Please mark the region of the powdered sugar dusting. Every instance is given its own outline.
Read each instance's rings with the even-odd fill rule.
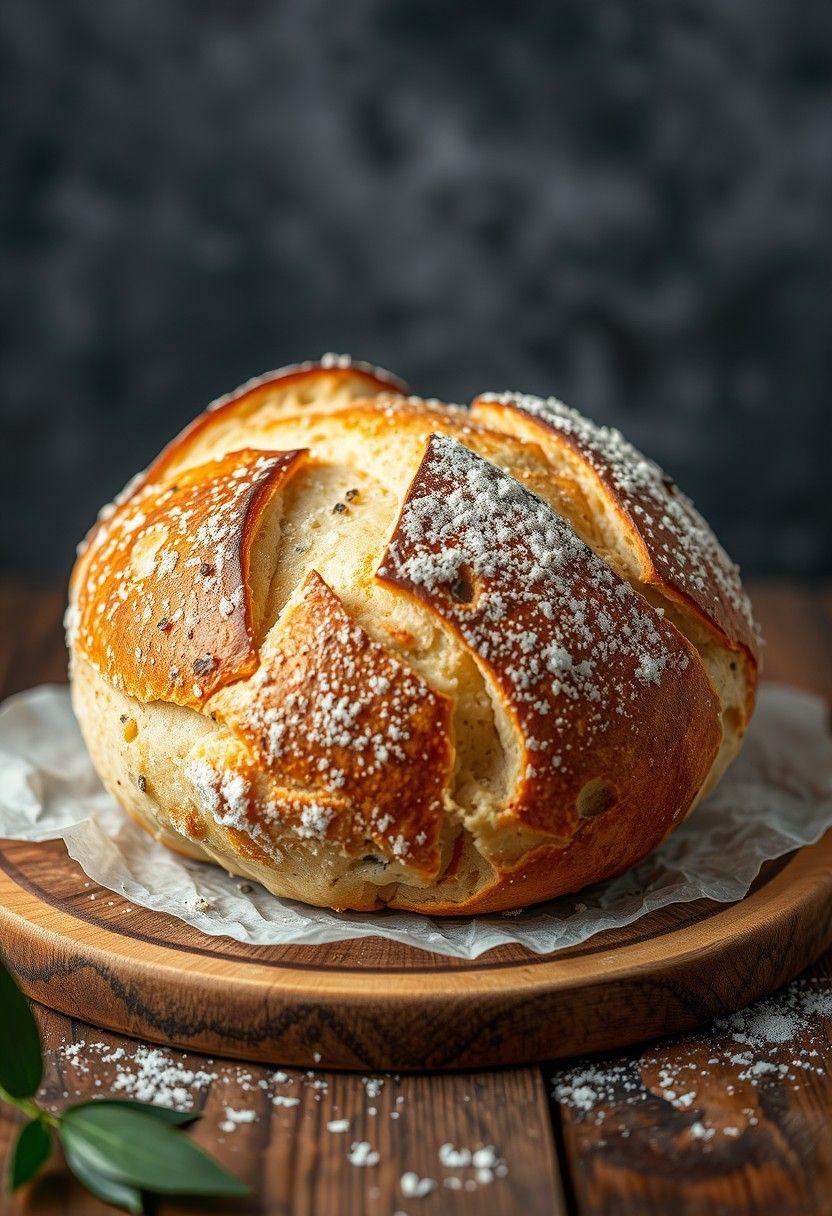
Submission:
[[[589,747],[599,748],[614,724],[620,746],[622,733],[643,736],[650,689],[679,678],[689,665],[689,654],[676,633],[651,606],[586,547],[566,521],[512,478],[450,437],[433,435],[378,574],[416,592],[457,628],[474,653],[493,670],[521,719],[530,758],[525,781],[578,772]],[[582,738],[578,755],[572,748],[575,738]]]
[[[349,1161],[352,1165],[360,1167],[369,1167],[377,1165],[380,1159],[380,1154],[372,1148],[371,1144],[367,1141],[360,1141],[352,1143],[348,1156]]]
[[[238,678],[256,659],[246,618],[245,585],[247,553],[246,524],[261,489],[275,491],[301,458],[298,452],[272,453],[241,451],[182,474],[176,483],[154,482],[143,485],[103,523],[93,537],[67,620],[69,644],[77,648],[119,689],[146,701],[157,698],[198,708],[226,678]]]
[[[238,1126],[249,1124],[256,1122],[258,1117],[255,1111],[250,1109],[235,1109],[231,1107],[225,1107],[225,1119],[220,1125],[220,1130],[228,1134],[233,1133]]]
[[[451,765],[447,701],[370,637],[352,620],[328,585],[314,571],[308,578],[298,602],[287,610],[274,637],[263,651],[261,670],[242,695],[230,696],[226,716],[248,740],[267,771],[277,774],[283,787],[272,808],[302,840],[334,839],[366,851],[375,844],[384,857],[429,869],[438,865],[437,840],[442,817],[441,791]],[[424,774],[417,783],[410,780],[414,767]],[[306,799],[302,806],[296,801],[302,788]]]
[[[185,765],[184,771],[194,788],[200,808],[218,821],[221,825],[247,831],[250,794],[248,783],[243,774],[228,768],[215,767],[203,758],[197,758]]]
[[[691,1138],[705,1146],[718,1137],[736,1138],[759,1121],[757,1090],[765,1086],[778,1085],[798,1089],[813,1078],[826,1076],[827,1028],[832,1017],[832,983],[824,978],[800,979],[777,994],[725,1018],[716,1020],[709,1031],[645,1049],[641,1054],[620,1060],[581,1062],[556,1075],[554,1093],[558,1101],[610,1135],[627,1134],[633,1121],[625,1114],[633,1106],[658,1097],[689,1117],[686,1126]]]
[[[74,1073],[83,1076],[110,1072],[109,1088],[114,1096],[127,1097],[136,1101],[172,1107],[178,1110],[190,1110],[199,1096],[219,1077],[216,1072],[207,1068],[191,1066],[184,1056],[177,1056],[164,1049],[141,1044],[134,1046],[129,1053],[123,1048],[111,1049],[107,1043],[80,1041],[61,1046],[58,1053],[60,1059],[69,1065]],[[104,1069],[103,1065],[113,1065],[112,1070]]]
[[[500,1149],[473,1133],[468,1147],[421,1135],[414,1149],[414,1127],[407,1127],[413,1113],[422,1124],[422,1104],[412,1100],[424,1091],[419,1079],[391,1074],[346,1078],[312,1070],[278,1069],[211,1059],[126,1041],[115,1048],[106,1042],[82,1040],[60,1045],[47,1065],[47,1084],[40,1098],[47,1109],[58,1112],[71,1102],[88,1097],[92,1088],[97,1098],[127,1098],[199,1113],[229,1151],[255,1155],[268,1134],[269,1121],[278,1120],[276,1135],[303,1135],[303,1129],[319,1128],[316,1150],[329,1169],[345,1161],[356,1170],[354,1187],[366,1187],[366,1200],[377,1200],[379,1180],[386,1175],[396,1193],[409,1202],[424,1199],[439,1190],[470,1193],[499,1184],[511,1171]],[[456,1093],[460,1106],[454,1117],[454,1126],[477,1128],[483,1114],[475,1108],[477,1084]],[[311,1123],[312,1103],[325,1103],[329,1117],[323,1125]],[[301,1122],[296,1113],[303,1103],[306,1109]],[[55,1075],[63,1092],[55,1093]],[[391,1146],[385,1156],[380,1145]]]
[[[734,637],[739,627],[740,640],[756,643],[759,639],[749,600],[741,585],[738,568],[726,554],[703,517],[656,463],[643,456],[617,429],[598,425],[552,396],[546,399],[518,393],[484,394],[478,400],[512,406],[536,418],[563,435],[624,504],[662,578],[688,595],[702,611]]]

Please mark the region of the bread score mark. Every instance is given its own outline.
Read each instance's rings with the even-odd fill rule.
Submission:
[[[260,525],[278,493],[307,457],[303,451],[273,452],[244,449],[184,472],[172,483],[147,482],[102,523],[76,567],[67,627],[77,649],[118,689],[143,701],[162,700],[199,710],[219,688],[250,675],[259,663],[254,631],[252,590],[250,584],[252,550]]]
[[[616,801],[594,823],[608,816],[636,816],[646,834],[664,835],[671,815],[686,811],[711,766],[721,738],[720,705],[694,649],[675,628],[593,553],[562,518],[509,476],[450,437],[431,435],[376,577],[422,601],[459,635],[496,688],[497,700],[513,724],[519,750],[518,778],[509,813],[526,826],[567,844],[578,828],[580,793],[590,781],[607,781],[616,789]]]
[[[303,837],[337,840],[352,854],[380,852],[385,858],[435,878],[440,866],[439,842],[444,818],[443,795],[452,773],[451,703],[365,633],[348,614],[338,597],[315,571],[309,571],[297,600],[290,603],[262,646],[260,669],[250,681],[226,690],[212,705],[257,757],[269,783],[271,805],[258,813],[284,821]]]
[[[290,365],[252,379],[230,393],[214,401],[165,447],[147,471],[147,478],[157,479],[187,459],[189,450],[198,442],[205,442],[213,430],[223,427],[232,419],[241,425],[275,400],[277,394],[293,389],[306,394],[311,404],[317,395],[349,388],[353,398],[370,398],[382,394],[398,394],[407,392],[407,385],[390,371],[344,356],[329,355],[318,361]]]
[[[749,600],[741,585],[739,572],[697,509],[655,462],[646,458],[615,428],[600,426],[554,398],[544,399],[520,393],[480,394],[471,405],[472,419],[522,438],[533,438],[548,453],[553,446],[581,461],[640,552],[642,582],[656,586],[672,598],[684,603],[731,647],[745,649],[755,667],[759,659],[759,636]]]

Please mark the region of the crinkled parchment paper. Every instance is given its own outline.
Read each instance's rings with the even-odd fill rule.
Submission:
[[[649,911],[705,896],[725,903],[745,895],[763,863],[818,839],[832,823],[832,749],[824,701],[785,686],[764,685],[743,751],[712,796],[653,855],[617,879],[518,913],[436,920],[399,912],[340,914],[273,897],[257,885],[242,893],[240,880],[212,865],[186,860],[168,851],[133,824],[101,786],[86,752],[64,688],[40,687],[12,698],[0,708],[0,837],[31,840],[62,838],[70,854],[92,880],[141,906],[175,915],[208,935],[223,935],[252,944],[316,944],[376,935],[445,955],[471,959],[502,943],[519,943],[542,955],[582,942],[601,930],[627,925]]]

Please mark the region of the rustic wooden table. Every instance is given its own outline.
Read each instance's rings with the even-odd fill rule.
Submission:
[[[44,1099],[55,1107],[126,1084],[181,1085],[204,1114],[194,1137],[255,1187],[257,1198],[233,1208],[163,1201],[159,1213],[234,1211],[302,1216],[447,1216],[576,1213],[586,1216],[741,1216],[819,1216],[832,1212],[832,952],[795,985],[747,1014],[697,1034],[562,1067],[527,1067],[466,1074],[369,1077],[321,1072],[279,1071],[179,1053],[162,1054],[167,1081],[156,1054],[144,1059],[135,1042],[38,1008],[48,1058]],[[832,592],[764,584],[753,597],[767,638],[766,676],[832,694]],[[63,594],[0,583],[0,697],[42,681],[65,680],[65,659],[60,628]],[[47,1174],[25,1194],[0,1198],[0,1212],[92,1216],[110,1211],[75,1184],[56,1155]],[[5,1108],[0,1111],[0,1166],[5,1164],[19,1118]]]

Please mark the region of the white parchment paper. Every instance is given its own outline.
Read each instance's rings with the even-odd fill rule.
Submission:
[[[829,734],[827,706],[818,698],[784,686],[765,685],[743,751],[712,796],[653,855],[617,879],[521,912],[437,920],[407,913],[337,913],[276,898],[255,884],[244,884],[215,866],[186,860],[168,851],[131,822],[102,787],[85,750],[65,688],[44,686],[9,699],[0,709],[0,837],[31,840],[63,838],[69,853],[92,880],[142,906],[177,916],[204,933],[256,944],[317,944],[376,935],[445,955],[471,959],[502,943],[519,943],[542,955],[584,941],[602,930],[627,925],[651,910],[704,897],[727,903],[745,895],[763,863],[818,839],[832,823],[832,741]]]

